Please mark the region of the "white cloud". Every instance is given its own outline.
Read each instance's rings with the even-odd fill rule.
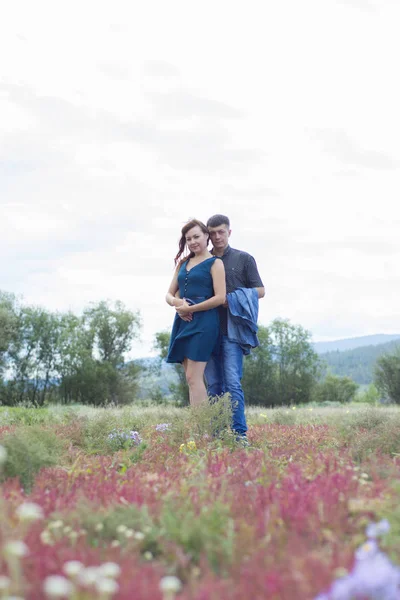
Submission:
[[[155,331],[171,326],[173,314],[163,299],[172,274],[180,228],[191,216],[204,220],[217,211],[231,216],[233,245],[254,254],[268,292],[260,305],[260,322],[266,323],[277,316],[287,317],[309,328],[317,339],[400,331],[400,316],[395,300],[400,292],[398,273],[400,208],[399,198],[400,124],[398,117],[400,97],[396,78],[400,5],[395,1],[284,0],[279,3],[255,1],[246,4],[205,0],[200,7],[179,0],[169,3],[153,0],[138,7],[125,0],[110,5],[102,1],[56,3],[15,0],[0,23],[0,57],[5,57],[0,74],[0,220],[1,288],[23,294],[26,300],[57,309],[81,310],[88,302],[106,298],[122,300],[129,308],[142,310],[143,344],[134,354],[148,353]]]

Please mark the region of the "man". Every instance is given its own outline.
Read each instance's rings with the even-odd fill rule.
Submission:
[[[265,297],[265,289],[253,257],[247,253],[230,247],[229,240],[231,233],[229,220],[227,216],[218,214],[208,218],[207,225],[213,247],[212,253],[216,256],[220,256],[225,265],[227,301],[223,306],[219,307],[220,317],[221,342],[206,366],[205,373],[209,396],[218,396],[228,392],[231,397],[233,412],[233,420],[232,427],[236,435],[237,440],[247,443],[247,426],[245,416],[245,401],[241,382],[243,370],[243,355],[249,353],[251,347],[258,345],[258,340],[254,343],[256,324],[247,339],[248,343],[244,345],[239,317],[239,327],[233,326],[233,310],[236,314],[237,296],[240,292],[239,303],[242,298],[245,303],[249,302],[252,320],[256,321],[258,313],[258,299]]]

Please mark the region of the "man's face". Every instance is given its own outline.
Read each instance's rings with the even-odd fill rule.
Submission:
[[[230,238],[231,231],[226,224],[224,224],[214,227],[209,227],[208,229],[210,234],[210,238],[213,246],[216,250],[221,250],[225,248],[228,244],[229,236]]]

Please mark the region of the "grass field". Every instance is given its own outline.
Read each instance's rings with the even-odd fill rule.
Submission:
[[[31,600],[50,598],[85,598],[215,600],[235,599],[308,600],[315,598],[354,598],[362,596],[329,593],[332,582],[341,583],[344,589],[362,548],[367,559],[385,556],[386,565],[400,565],[400,409],[396,407],[370,407],[357,404],[339,407],[248,408],[249,447],[242,448],[224,428],[230,419],[228,404],[223,401],[197,411],[167,406],[136,406],[120,408],[52,407],[44,409],[0,408],[0,462],[1,484],[0,549],[0,598],[23,598]],[[379,572],[370,585],[375,594],[361,597],[389,600],[389,584],[378,580]],[[366,527],[383,519],[388,520],[378,539],[379,531],[367,545]],[[383,552],[376,550],[375,539]]]

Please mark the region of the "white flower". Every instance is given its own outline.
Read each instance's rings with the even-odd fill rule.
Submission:
[[[41,532],[40,537],[42,544],[47,545],[53,545],[54,543],[54,541],[52,537],[50,532],[46,529]]]
[[[160,590],[164,593],[170,593],[168,592],[176,593],[181,590],[182,586],[181,581],[175,576],[164,576],[160,581],[159,586]]]
[[[62,576],[56,575],[48,576],[44,581],[43,588],[45,593],[47,597],[52,598],[64,598],[65,596],[69,597],[75,589],[72,584],[69,580]]]
[[[110,578],[105,577],[101,577],[95,581],[95,586],[96,590],[101,594],[107,595],[111,595],[115,594],[118,590],[119,586],[117,582]]]
[[[126,538],[130,538],[134,536],[134,530],[130,529],[126,529],[124,533],[124,534]]]
[[[29,550],[26,544],[22,541],[10,541],[4,545],[4,551],[7,555],[12,556],[19,557],[23,557],[29,554]]]
[[[4,591],[8,589],[10,586],[11,582],[10,578],[4,575],[0,575],[0,591]]]
[[[90,586],[94,584],[98,578],[99,576],[99,568],[94,566],[90,566],[92,567],[87,567],[85,568],[79,573],[78,578],[80,583],[84,586]]]
[[[135,533],[134,536],[135,539],[140,541],[144,539],[145,537],[144,533],[143,533],[139,531]]]
[[[119,540],[113,540],[110,545],[112,547],[110,548],[115,548],[120,546],[121,544]]]
[[[96,532],[99,532],[103,530],[104,528],[104,527],[103,523],[100,522],[96,524],[95,528],[94,528]]]
[[[99,571],[101,576],[107,578],[115,578],[119,576],[121,572],[121,569],[119,565],[113,562],[107,562],[103,564],[99,567]]]
[[[153,556],[153,555],[150,551],[146,551],[143,556],[147,560],[152,560]]]
[[[124,533],[127,529],[128,528],[124,525],[119,525],[116,529],[117,533]]]
[[[5,463],[7,459],[7,451],[5,447],[1,445],[0,446],[0,466],[4,464],[6,464]]]
[[[57,529],[63,526],[63,522],[64,521],[58,520],[51,522],[48,526],[49,529]]]
[[[43,510],[38,504],[31,502],[23,502],[16,510],[16,514],[20,521],[24,521],[28,522],[43,519],[44,515]]]
[[[73,578],[77,576],[84,568],[84,564],[79,561],[75,560],[71,560],[64,563],[63,568],[63,572],[69,577]]]

